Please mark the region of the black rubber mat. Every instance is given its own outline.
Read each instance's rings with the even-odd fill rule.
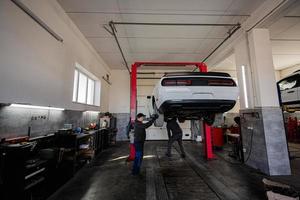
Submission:
[[[177,151],[173,151],[170,158],[165,156],[166,148],[162,147],[157,147],[157,155],[159,162],[159,167],[157,171],[162,176],[167,193],[169,199],[174,200],[180,199],[193,200],[197,200],[208,199],[212,200],[219,199],[215,192],[211,189],[201,177],[189,166],[185,160],[181,158]]]

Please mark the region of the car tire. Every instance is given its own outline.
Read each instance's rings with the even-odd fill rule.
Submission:
[[[203,121],[208,125],[210,126],[213,125],[213,124],[215,120],[215,114],[207,114],[209,115],[205,115],[203,118]]]
[[[162,127],[164,123],[164,115],[160,113],[159,112],[155,103],[154,103],[153,107],[154,109],[154,113],[158,115],[158,117],[154,122],[154,126],[158,127]]]

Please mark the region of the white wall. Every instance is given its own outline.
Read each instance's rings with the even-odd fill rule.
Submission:
[[[72,103],[73,78],[75,63],[76,61],[100,79],[102,83],[101,104],[101,111],[108,111],[108,106],[109,86],[102,80],[102,76],[110,73],[110,70],[87,41],[56,1],[50,0],[29,0],[21,1],[34,13],[38,16],[52,29],[64,39],[63,43],[59,42],[13,3],[9,0],[0,0],[0,58],[1,62],[0,67],[0,103],[28,103],[36,105],[63,107],[68,109],[81,110],[99,110],[99,107],[88,106]]]
[[[275,77],[276,81],[279,81],[281,78],[281,74],[279,70],[275,70]]]
[[[130,76],[127,70],[111,70],[111,79],[112,84],[110,88],[109,99],[109,112],[114,113],[129,113],[130,111]]]

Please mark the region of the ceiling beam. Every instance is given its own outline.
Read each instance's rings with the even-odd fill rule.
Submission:
[[[135,36],[118,36],[118,38],[123,39],[168,39],[185,40],[209,40],[224,39],[224,37],[151,37]],[[94,39],[109,39],[114,37],[106,36],[86,36],[86,38]]]

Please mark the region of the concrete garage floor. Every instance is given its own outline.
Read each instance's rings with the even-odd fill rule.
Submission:
[[[226,157],[227,153],[221,152],[217,155],[218,159],[208,162],[204,160],[201,154],[202,150],[201,144],[186,142],[184,144],[187,154],[187,159],[181,159],[177,151],[173,149],[172,154],[172,158],[165,157],[166,143],[161,141],[157,142],[152,141],[145,144],[145,156],[141,176],[135,177],[130,174],[131,164],[125,164],[125,160],[128,152],[128,143],[120,143],[116,146],[104,152],[96,158],[94,162],[87,166],[77,173],[73,179],[71,180],[52,196],[48,200],[90,200],[135,199],[158,200],[175,199],[252,199],[266,199],[263,186],[261,181],[264,176],[256,171],[243,165],[233,164],[229,163]],[[287,177],[275,177],[278,179],[293,182],[294,175]]]
[[[291,161],[292,176],[282,176],[272,177],[273,180],[277,181],[294,186],[297,191],[300,191],[300,144],[290,143],[289,144],[289,149]]]

